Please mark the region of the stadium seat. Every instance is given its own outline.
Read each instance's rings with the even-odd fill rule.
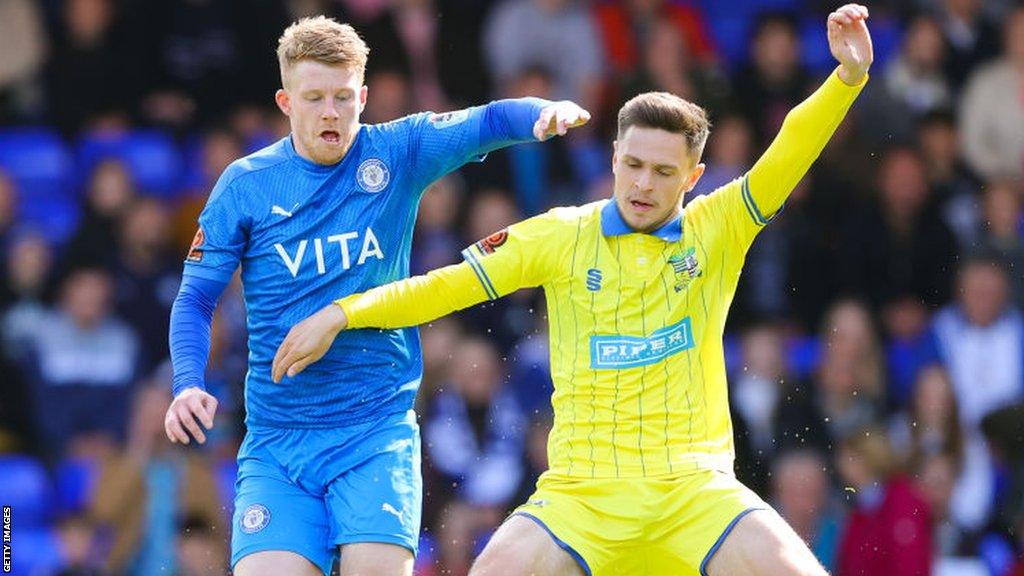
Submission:
[[[0,476],[3,480],[4,503],[12,506],[13,521],[21,529],[42,528],[53,516],[53,490],[46,470],[42,463],[34,458],[23,455],[12,454],[0,456]]]
[[[99,473],[99,463],[93,460],[81,458],[63,460],[57,467],[55,473],[55,484],[57,495],[57,507],[60,513],[64,514],[80,512],[86,509],[94,492]]]
[[[28,528],[16,527],[13,535],[12,566],[11,574],[48,576],[59,573],[64,564],[59,541],[54,529],[46,528]]]
[[[62,139],[53,131],[42,129],[16,129],[0,131],[0,168],[10,176],[17,186],[20,194],[26,199],[54,198],[73,199],[75,195],[75,165]]]
[[[125,164],[143,193],[164,197],[171,197],[178,192],[182,178],[183,162],[176,143],[170,135],[156,130],[138,130],[125,132],[98,132],[85,135],[79,140],[76,151],[79,169],[85,174],[90,173],[95,166],[107,158],[117,158]]]

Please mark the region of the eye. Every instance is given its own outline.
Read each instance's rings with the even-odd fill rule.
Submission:
[[[662,169],[658,169],[657,173],[662,176],[668,177],[673,175],[673,171],[672,170]]]
[[[346,94],[342,94],[337,97],[337,100],[342,101],[346,101],[351,100],[352,97],[351,94],[345,93]]]
[[[316,102],[320,100],[321,100],[321,98],[318,94],[314,96],[307,96],[306,100],[312,102]]]

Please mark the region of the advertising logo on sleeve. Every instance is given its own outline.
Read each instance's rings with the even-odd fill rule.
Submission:
[[[388,185],[390,178],[390,172],[386,165],[380,160],[376,158],[370,158],[362,162],[358,168],[357,173],[357,182],[360,188],[366,192],[371,193],[377,193],[383,190]]]
[[[205,241],[205,235],[203,229],[199,227],[193,239],[186,259],[192,262],[201,262],[203,258],[203,251],[201,247]]]
[[[469,113],[466,109],[457,111],[440,114],[432,114],[429,118],[429,120],[436,129],[443,129],[463,122],[468,119]]]
[[[507,229],[503,229],[477,242],[476,246],[480,252],[486,255],[494,253],[496,249],[503,245],[507,241],[508,235]]]

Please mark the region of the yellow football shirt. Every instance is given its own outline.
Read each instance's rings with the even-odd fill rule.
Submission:
[[[834,72],[821,88],[789,114],[779,135],[748,174],[689,204],[681,216],[649,235],[629,231],[612,200],[554,210],[514,225],[471,246],[462,253],[466,262],[338,300],[349,319],[349,328],[405,326],[422,323],[489,298],[494,299],[524,287],[543,286],[547,299],[555,424],[548,442],[550,474],[576,478],[633,478],[687,473],[703,469],[732,472],[733,450],[722,339],[726,319],[747,250],[758,232],[779,208],[821,150],[864,85],[846,86]]]

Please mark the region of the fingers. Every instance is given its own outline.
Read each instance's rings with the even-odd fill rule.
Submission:
[[[189,440],[188,436],[178,419],[172,408],[168,412],[167,416],[165,418],[165,431],[171,442],[175,443],[179,442],[183,444],[188,444]]]
[[[550,136],[549,129],[552,119],[556,112],[556,106],[548,106],[542,110],[538,119],[534,126],[533,134],[537,140],[542,141]]]
[[[203,426],[208,430],[213,428],[215,415],[218,402],[212,395],[208,395],[199,401],[199,409],[196,413],[198,414]]]
[[[864,6],[856,4],[846,4],[829,15],[828,20],[830,27],[832,23],[842,26],[849,26],[855,22],[865,20],[869,15],[868,9]]]
[[[204,443],[206,438],[202,428],[196,419],[196,413],[202,409],[200,408],[197,412],[190,403],[188,406],[182,406],[178,411],[178,419],[182,425],[192,436],[200,444]],[[188,444],[187,437],[184,443]]]
[[[288,368],[287,373],[289,377],[294,377],[305,369],[308,365],[312,363],[313,359],[312,355],[308,355],[296,361]]]
[[[533,129],[533,133],[536,139],[542,141],[554,135],[564,136],[569,129],[584,125],[591,119],[590,113],[571,102],[560,102],[543,109]]]

